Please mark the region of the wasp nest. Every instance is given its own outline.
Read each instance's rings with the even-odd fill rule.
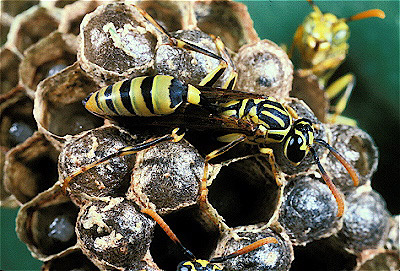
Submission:
[[[296,84],[292,93],[293,66],[285,52],[272,41],[259,39],[245,5],[231,1],[140,1],[136,4],[82,0],[69,3],[61,1],[43,1],[31,7],[20,6],[23,11],[20,15],[5,4],[3,12],[10,21],[8,40],[0,50],[2,85],[0,100],[1,124],[1,202],[3,206],[21,205],[17,220],[17,234],[37,259],[44,261],[43,270],[174,270],[186,256],[144,210],[151,210],[162,216],[184,245],[199,258],[206,259],[227,255],[265,237],[273,237],[278,241],[218,264],[226,270],[300,270],[311,258],[318,269],[315,253],[323,259],[338,259],[334,265],[338,269],[362,270],[372,266],[398,266],[398,219],[392,218],[386,209],[385,202],[371,187],[371,180],[378,163],[377,147],[369,135],[358,128],[324,122],[329,103],[317,83],[310,81],[306,92],[299,95]],[[294,165],[285,157],[283,144],[272,144],[277,166],[276,175],[267,156],[260,154],[256,145],[240,144],[212,161],[208,168],[208,194],[205,202],[199,201],[206,155],[223,146],[216,138],[218,133],[239,124],[217,120],[211,122],[209,112],[195,106],[184,105],[173,114],[163,117],[116,118],[106,121],[87,112],[81,102],[88,94],[119,80],[140,76],[162,74],[174,76],[186,84],[198,85],[204,77],[220,65],[221,61],[207,55],[170,45],[175,38],[187,41],[225,59],[229,66],[214,86],[222,88],[234,70],[238,72],[237,90],[271,96],[294,109],[299,118],[307,118],[314,123],[315,137],[326,141],[341,153],[354,169],[359,178],[359,187],[355,187],[347,171],[327,149],[317,145],[313,147],[328,175],[332,176],[341,196],[345,199],[345,211],[343,217],[337,217],[338,207],[335,198],[325,184],[310,152],[299,165]],[[180,142],[163,142],[148,148],[143,146],[185,123],[189,129]],[[161,27],[144,16],[141,9],[146,10]],[[140,146],[138,151],[124,147]],[[225,48],[220,46],[217,36],[223,41]]]

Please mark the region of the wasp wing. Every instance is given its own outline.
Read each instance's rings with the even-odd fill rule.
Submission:
[[[263,99],[268,97],[266,96],[261,94],[253,93],[246,92],[238,90],[231,90],[214,87],[199,86],[195,86],[200,90],[202,96],[206,99],[211,103],[224,103],[232,100],[241,99]]]

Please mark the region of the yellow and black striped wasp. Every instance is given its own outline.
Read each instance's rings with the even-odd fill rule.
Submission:
[[[228,61],[220,56],[205,50],[191,43],[175,39],[160,25],[153,20],[146,12],[142,11],[143,15],[168,37],[171,44],[180,48],[196,51],[220,60],[220,64],[201,81],[199,85],[185,84],[176,78],[166,75],[143,76],[125,80],[103,88],[91,94],[84,102],[87,110],[101,117],[110,118],[121,116],[136,118],[142,121],[140,125],[148,125],[145,118],[163,116],[167,118],[167,122],[159,124],[168,127],[176,127],[174,121],[168,122],[168,118],[172,118],[172,114],[183,105],[188,104],[198,107],[206,108],[210,113],[207,118],[215,121],[212,128],[223,130],[224,134],[217,139],[227,144],[206,155],[203,177],[201,181],[199,201],[200,208],[206,212],[214,222],[225,230],[230,229],[220,218],[211,212],[207,200],[208,190],[207,186],[208,164],[210,160],[226,152],[240,143],[252,144],[259,147],[260,152],[267,155],[278,185],[282,185],[281,175],[275,164],[274,153],[268,144],[275,143],[284,144],[284,157],[297,166],[310,151],[326,183],[336,199],[338,206],[338,216],[342,216],[344,211],[344,201],[330,178],[323,168],[313,147],[315,143],[327,148],[343,165],[349,173],[355,185],[358,185],[358,177],[354,170],[346,160],[326,142],[321,139],[314,138],[315,131],[310,120],[298,117],[294,109],[279,102],[272,97],[258,95],[233,90],[237,75],[234,71],[223,88],[213,88],[213,85],[223,73],[228,65]],[[185,131],[182,127],[173,129],[172,133],[154,139],[134,146],[126,146],[107,156],[93,163],[82,167],[64,180],[63,189],[67,191],[69,182],[76,176],[90,169],[115,157],[133,154],[165,141],[177,142],[184,137]],[[216,37],[217,46],[222,55],[225,50],[223,43]],[[199,123],[183,123],[186,128],[196,129]]]
[[[278,242],[276,238],[272,237],[266,237],[256,241],[230,254],[224,256],[218,257],[213,258],[209,260],[197,259],[191,251],[185,247],[171,229],[159,215],[151,209],[143,208],[141,212],[148,215],[152,217],[174,243],[178,245],[189,260],[180,262],[177,267],[177,271],[209,271],[224,270],[216,264],[221,263],[225,261],[239,256],[255,250],[264,245],[269,244],[277,244]]]
[[[385,13],[379,9],[371,9],[346,18],[339,18],[331,13],[322,13],[312,0],[307,0],[310,4],[313,10],[304,20],[302,24],[297,29],[294,35],[293,42],[288,54],[291,59],[296,48],[299,52],[300,62],[299,72],[300,76],[314,75],[318,77],[320,85],[324,87],[328,99],[332,99],[337,96],[342,92],[343,93],[336,105],[332,108],[333,114],[329,116],[329,121],[334,123],[344,110],[354,86],[355,82],[355,78],[353,74],[349,73],[341,77],[328,86],[328,81],[336,70],[345,61],[349,46],[348,41],[350,33],[348,22],[374,17],[385,18]]]

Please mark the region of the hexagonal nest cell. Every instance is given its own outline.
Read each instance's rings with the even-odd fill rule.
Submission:
[[[334,268],[357,270],[376,266],[399,267],[398,219],[388,213],[384,199],[370,187],[378,161],[378,150],[372,138],[358,127],[326,122],[330,102],[316,78],[299,76],[285,50],[269,40],[259,39],[245,5],[232,1],[170,1],[106,2],[77,0],[36,3],[32,6],[3,6],[7,21],[1,27],[10,31],[7,41],[1,49],[0,134],[1,206],[21,206],[17,218],[17,234],[36,258],[44,262],[42,270],[176,270],[177,266],[192,265],[192,270],[301,270],[309,260],[316,269],[324,269],[331,254]],[[140,116],[140,112],[174,102],[178,93],[185,100],[174,112],[165,116]],[[289,148],[297,143],[305,154],[299,163],[294,163]],[[273,121],[286,126],[285,115],[288,128],[278,140],[272,131]],[[195,265],[212,263],[194,259],[211,260],[219,269],[193,269]],[[110,113],[103,117],[90,113],[92,106]],[[222,107],[238,113],[229,117],[221,115]],[[158,88],[169,92],[160,100],[156,93]],[[265,131],[269,131],[275,143],[265,142]],[[146,83],[125,87],[139,77]],[[123,115],[123,108],[130,107],[137,114]],[[268,104],[272,111],[258,105],[267,101],[266,96],[272,97]],[[229,89],[232,77],[237,79],[236,91]],[[311,121],[295,129],[296,119]],[[246,101],[241,108],[234,109],[237,100]],[[88,105],[88,95],[94,95],[94,104]],[[310,140],[312,145],[302,145],[302,139]],[[341,199],[344,213],[338,217]],[[154,79],[156,75],[162,75],[163,81]]]

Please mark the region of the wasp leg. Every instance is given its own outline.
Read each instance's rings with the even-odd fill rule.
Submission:
[[[210,35],[213,39],[216,46],[221,55],[224,59],[228,59],[229,63],[233,70],[230,74],[227,80],[222,87],[223,89],[232,90],[236,85],[238,74],[236,70],[236,67],[225,46],[225,45],[220,38],[210,34]]]
[[[171,240],[179,246],[187,257],[192,260],[195,260],[196,258],[192,252],[184,246],[168,225],[154,210],[148,208],[145,208],[141,209],[141,212],[148,215],[161,227]]]
[[[326,93],[328,98],[331,99],[337,96],[343,91],[343,94],[337,103],[332,108],[334,113],[328,116],[329,123],[336,123],[337,119],[345,109],[355,84],[355,78],[353,74],[346,74],[335,81],[326,88]]]
[[[214,209],[210,205],[207,198],[208,194],[207,182],[208,178],[208,161],[224,153],[246,139],[246,135],[239,135],[236,139],[232,141],[228,144],[212,152],[205,157],[205,162],[202,181],[201,179],[200,192],[199,201],[200,209],[204,211],[206,215],[210,218],[213,223],[223,230],[231,230],[221,219]]]
[[[275,180],[277,185],[280,186],[284,185],[283,184],[284,177],[283,177],[281,172],[277,169],[277,166],[275,161],[275,157],[272,149],[267,147],[261,147],[259,148],[261,153],[264,154],[268,155],[268,159],[271,166],[271,169],[274,175]]]
[[[222,75],[225,71],[227,69],[228,65],[226,62],[221,61],[218,66],[205,76],[198,85],[201,86],[212,87],[215,83]]]
[[[138,144],[133,146],[129,146],[118,149],[116,152],[105,157],[90,164],[83,166],[78,170],[73,173],[64,179],[62,187],[65,194],[66,194],[66,190],[70,183],[73,178],[87,171],[92,168],[108,161],[113,158],[118,157],[134,154],[138,152],[146,149],[156,145],[162,142],[168,141],[177,142],[183,138],[184,134],[183,130],[179,128],[175,128],[171,133],[144,143]]]
[[[210,260],[210,263],[220,263],[225,261],[247,253],[252,251],[266,244],[270,244],[271,243],[276,244],[279,242],[273,237],[268,237],[261,239],[234,252],[228,255],[220,257],[216,257]]]
[[[224,44],[220,38],[210,34],[216,46],[218,51],[222,57],[223,61],[220,61],[219,65],[213,70],[208,74],[206,76],[198,85],[201,86],[212,87],[215,83],[222,75],[229,65],[232,67],[233,71],[230,74],[228,78],[222,87],[222,89],[232,90],[236,84],[237,80],[237,73],[236,68]],[[229,64],[228,63],[225,59],[229,59]]]
[[[291,107],[287,105],[285,105],[285,107],[293,119],[299,119],[299,117],[296,111]]]
[[[339,65],[342,63],[345,57],[345,53],[344,55],[334,58],[330,58],[326,59],[318,64],[311,67],[312,68],[304,69],[299,69],[298,72],[300,76],[304,77],[309,76],[313,74],[319,77],[319,81],[322,85],[326,85],[326,82]],[[329,71],[328,73],[326,72]]]
[[[215,54],[196,45],[189,42],[174,38],[166,29],[157,22],[144,10],[136,6],[136,7],[144,17],[147,20],[153,25],[162,33],[168,37],[170,44],[170,45],[175,46],[179,48],[185,49],[197,52],[214,58],[226,63],[226,62],[222,57]]]
[[[218,50],[223,57],[216,54],[200,47],[187,41],[180,40],[174,37],[163,27],[158,23],[145,11],[138,7],[137,8],[146,19],[152,24],[162,33],[168,37],[169,43],[170,45],[175,46],[179,48],[194,51],[203,54],[216,59],[220,61],[219,65],[204,78],[199,84],[199,86],[205,86],[209,87],[213,86],[216,81],[220,78],[228,66],[228,62],[223,58],[226,57],[229,61],[234,70],[231,74],[226,82],[223,87],[225,89],[231,89],[235,86],[237,77],[237,72],[235,71],[235,67],[223,43],[220,38],[215,36],[211,35]]]

